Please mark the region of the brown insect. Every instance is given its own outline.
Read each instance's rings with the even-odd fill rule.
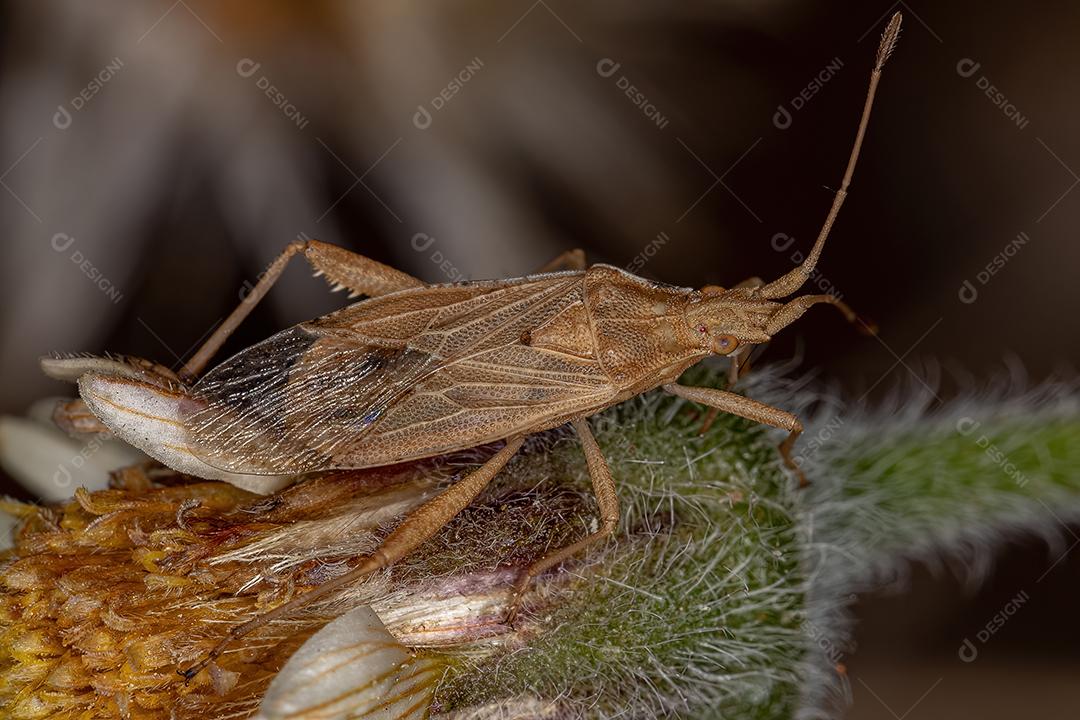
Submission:
[[[431,285],[370,259],[318,241],[293,242],[271,266],[249,295],[184,367],[179,380],[156,383],[155,397],[172,398],[170,406],[141,407],[112,393],[106,376],[91,372],[80,377],[80,391],[89,408],[117,434],[178,470],[203,477],[238,481],[253,476],[290,476],[317,471],[380,466],[434,456],[504,440],[506,444],[482,465],[406,517],[372,554],[346,573],[239,627],[201,662],[182,673],[190,679],[224,649],[226,642],[402,558],[431,536],[472,501],[517,452],[526,436],[571,422],[580,437],[599,508],[600,524],[594,533],[533,563],[519,576],[514,603],[530,579],[613,532],[620,516],[615,483],[585,418],[655,387],[711,408],[789,431],[779,450],[786,465],[801,476],[790,451],[803,426],[793,414],[725,390],[682,386],[676,381],[684,371],[710,355],[730,356],[735,373],[739,357],[755,344],[764,343],[815,304],[832,303],[854,322],[856,315],[833,295],[807,295],[779,302],[799,290],[813,270],[847,193],[865,132],[882,67],[894,47],[901,25],[896,13],[882,36],[857,133],[842,182],[811,252],[802,264],[771,283],[752,280],[728,290],[711,285],[697,291],[648,281],[606,264],[585,268],[582,251],[566,252],[537,274],[515,279]],[[290,258],[299,253],[339,288],[369,298],[326,316],[297,325],[235,355],[200,377],[211,358],[278,278]],[[182,441],[147,437],[138,422],[175,415]]]

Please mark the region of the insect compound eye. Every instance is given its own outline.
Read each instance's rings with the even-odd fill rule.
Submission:
[[[714,347],[716,353],[723,355],[729,354],[737,348],[739,343],[737,338],[735,336],[726,334],[717,336]]]

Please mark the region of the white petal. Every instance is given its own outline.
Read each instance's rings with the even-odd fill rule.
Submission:
[[[69,498],[76,487],[98,490],[107,487],[109,471],[144,460],[145,456],[124,444],[98,435],[84,441],[71,438],[55,427],[34,420],[0,416],[0,463],[9,474],[44,501],[59,501]]]
[[[46,428],[53,430],[58,430],[52,418],[55,409],[58,404],[67,401],[71,398],[53,397],[49,397],[34,401],[28,409],[26,413],[26,418],[34,421]]]
[[[281,476],[238,474],[216,468],[204,462],[192,453],[180,406],[186,396],[177,390],[169,390],[122,376],[85,373],[78,378],[79,393],[89,408],[115,435],[176,471],[200,478],[225,481],[248,491],[265,494],[276,491],[290,482],[292,476]]]
[[[431,660],[414,657],[388,633],[377,615],[368,606],[361,606],[330,622],[301,646],[290,658],[272,682],[265,695],[255,720],[281,720],[285,718],[308,720],[419,720],[427,717],[436,681],[440,675],[439,666]]]

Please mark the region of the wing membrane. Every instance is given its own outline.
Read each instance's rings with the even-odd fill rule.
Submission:
[[[211,465],[234,472],[279,474],[306,472],[335,466],[342,444],[363,436],[402,392],[433,368],[436,360],[428,354],[405,348],[382,347],[336,337],[322,337],[299,325],[261,342],[213,369],[194,387],[188,429],[196,454]]]

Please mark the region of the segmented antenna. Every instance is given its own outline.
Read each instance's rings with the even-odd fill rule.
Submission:
[[[870,80],[863,111],[847,166],[841,184],[834,197],[832,205],[813,247],[803,263],[776,280],[760,287],[757,295],[768,300],[790,296],[802,286],[813,271],[819,259],[825,243],[847,194],[867,127],[883,65],[894,49],[899,35],[902,17],[898,11],[891,18],[881,38]]]

